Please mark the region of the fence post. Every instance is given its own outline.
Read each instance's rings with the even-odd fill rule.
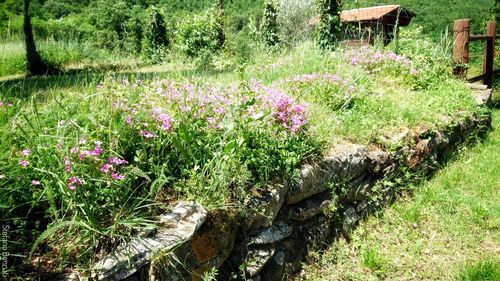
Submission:
[[[454,21],[454,26],[453,30],[454,34],[453,60],[457,65],[454,70],[455,75],[461,76],[465,76],[467,70],[465,65],[468,63],[469,55],[469,47],[470,19],[463,19]]]
[[[496,21],[489,21],[487,25],[486,34],[488,36],[492,36],[491,39],[486,40],[485,45],[483,64],[483,84],[489,86],[487,87],[492,87],[493,77],[493,71],[494,55],[496,27]]]

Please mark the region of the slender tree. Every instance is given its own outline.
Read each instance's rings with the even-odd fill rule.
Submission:
[[[266,0],[264,6],[263,14],[264,14],[263,22],[262,27],[262,34],[265,44],[271,47],[277,46],[279,43],[279,36],[278,15],[278,11],[276,7],[276,4],[274,0]]]
[[[31,75],[42,75],[48,73],[48,68],[46,64],[42,60],[38,52],[35,44],[29,11],[29,7],[30,1],[28,0],[24,0],[24,15],[23,28],[26,48],[27,70]]]
[[[341,0],[318,0],[320,16],[320,20],[318,28],[318,36],[317,41],[320,47],[324,49],[333,49],[340,37],[341,29],[340,13],[342,5],[341,4]]]
[[[222,48],[225,42],[226,38],[224,32],[224,24],[223,19],[224,11],[223,4],[223,0],[218,0],[217,5],[218,6],[217,23],[218,27],[217,32],[217,43],[220,48]]]
[[[223,0],[218,0],[218,12],[219,16],[222,16],[223,12]]]

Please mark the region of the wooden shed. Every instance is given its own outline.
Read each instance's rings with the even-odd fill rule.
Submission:
[[[355,42],[361,42],[373,44],[376,37],[381,37],[386,45],[399,33],[399,27],[409,25],[412,19],[416,14],[404,8],[400,5],[386,5],[384,6],[378,6],[341,11],[340,18],[344,25],[345,39]],[[319,22],[319,16],[310,21],[309,25],[317,25]]]
[[[385,6],[379,6],[341,11],[340,18],[346,27],[351,29],[350,37],[355,37],[347,39],[366,39],[368,43],[373,44],[374,40],[377,36],[381,36],[385,44],[389,43],[399,31],[399,27],[409,25],[412,19],[416,14],[406,9],[399,5],[387,5]]]

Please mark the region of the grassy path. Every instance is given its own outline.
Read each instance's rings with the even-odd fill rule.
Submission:
[[[441,170],[430,180],[416,187],[413,196],[403,196],[397,203],[365,221],[354,232],[350,243],[343,239],[336,242],[322,254],[313,254],[310,261],[297,280],[468,280],[500,280],[500,110],[494,113],[494,130],[485,142],[471,148],[466,148],[446,167]]]

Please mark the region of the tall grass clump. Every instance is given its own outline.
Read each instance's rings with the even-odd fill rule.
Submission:
[[[440,82],[444,76],[450,79],[453,66],[451,58],[451,51],[453,44],[453,36],[446,31],[441,35],[438,43],[434,42],[422,34],[422,28],[418,27],[413,29],[405,29],[401,31],[401,35],[398,40],[397,49],[396,48],[396,43],[392,43],[387,47],[397,52],[412,60],[413,68],[419,72],[416,76],[415,87],[419,89],[428,89]]]

